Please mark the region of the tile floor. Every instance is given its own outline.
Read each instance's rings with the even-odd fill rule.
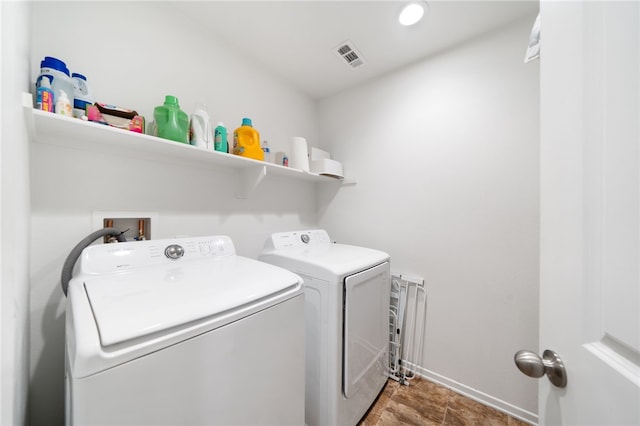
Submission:
[[[426,426],[443,425],[522,426],[530,425],[504,413],[463,396],[445,387],[424,379],[417,377],[411,381],[409,386],[401,385],[397,382],[390,379],[374,404],[359,424],[359,426],[388,426],[405,425]]]

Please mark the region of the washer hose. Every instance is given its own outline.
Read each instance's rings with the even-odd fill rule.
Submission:
[[[69,282],[71,279],[74,266],[82,251],[98,238],[108,235],[116,236],[118,242],[127,242],[124,234],[126,231],[123,232],[115,228],[103,228],[92,233],[79,242],[71,251],[64,262],[61,275],[61,284],[64,295],[67,296]]]

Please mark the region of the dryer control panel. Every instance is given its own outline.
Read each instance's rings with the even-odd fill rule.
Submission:
[[[326,230],[306,230],[304,231],[297,231],[278,233],[272,234],[265,244],[265,249],[282,249],[313,245],[324,245],[332,243]]]
[[[206,236],[204,237],[192,237],[156,240],[138,241],[90,246],[83,251],[80,262],[82,272],[89,274],[98,274],[126,270],[135,268],[169,264],[175,262],[180,262],[211,259],[217,257],[235,255],[235,248],[231,239],[226,236]]]

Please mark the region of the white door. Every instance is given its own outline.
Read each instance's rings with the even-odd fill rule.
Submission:
[[[540,424],[591,425],[640,424],[640,211],[639,207],[640,119],[640,7],[638,0],[618,2],[606,1],[564,2],[543,0],[541,4],[541,259],[540,350],[550,349],[558,353],[565,364],[568,382],[564,390],[554,386],[545,378],[540,379],[539,396]]]

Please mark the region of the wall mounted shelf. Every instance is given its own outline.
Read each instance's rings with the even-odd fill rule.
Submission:
[[[125,156],[153,161],[159,161],[185,165],[201,165],[234,169],[239,173],[238,186],[235,193],[238,198],[247,198],[260,184],[268,176],[306,181],[312,183],[355,184],[354,180],[340,180],[274,164],[196,147],[148,135],[133,132],[38,110],[33,108],[33,101],[31,93],[23,93],[23,106],[30,139],[36,142],[112,155]]]

